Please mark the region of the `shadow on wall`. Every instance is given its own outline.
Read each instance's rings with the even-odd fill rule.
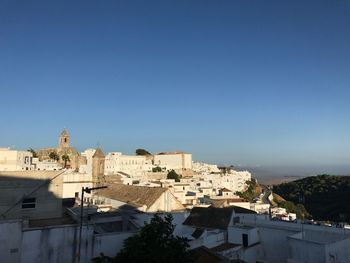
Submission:
[[[53,218],[62,217],[62,175],[63,171],[21,171],[19,172],[0,172],[0,220],[9,219],[30,219]]]

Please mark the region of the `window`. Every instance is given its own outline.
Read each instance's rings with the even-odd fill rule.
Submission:
[[[35,208],[36,204],[36,198],[24,198],[22,202],[22,209],[24,209]]]
[[[248,235],[246,234],[242,234],[242,239],[243,247],[246,247],[244,248],[248,247]]]

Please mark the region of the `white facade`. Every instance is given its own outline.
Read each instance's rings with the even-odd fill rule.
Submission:
[[[166,170],[175,170],[192,169],[192,154],[190,154],[179,152],[175,152],[173,153],[163,153],[154,155],[154,165],[158,166],[162,168],[166,168]]]
[[[34,170],[34,168],[32,165],[32,160],[33,156],[31,152],[26,151],[22,151],[12,150],[9,148],[0,148],[0,171],[15,171],[30,170]]]
[[[40,162],[38,158],[33,158],[32,161],[33,166],[34,164],[35,170],[47,170],[49,171],[58,170],[62,169],[62,165],[59,163],[55,161],[49,160],[45,160],[41,161]]]
[[[86,160],[86,164],[83,164],[79,166],[79,172],[81,173],[85,173],[89,175],[92,175],[92,166],[93,162],[92,158],[96,151],[96,149],[88,149],[81,153],[81,156],[85,158]]]
[[[63,175],[63,192],[62,197],[65,198],[74,198],[78,197],[78,199],[81,195],[81,191],[82,187],[87,187],[91,188],[93,186],[92,179],[92,175],[90,175],[86,173],[78,173],[68,170]],[[86,196],[91,196],[88,194],[86,194]]]
[[[255,215],[249,216],[245,215],[240,217],[240,222],[238,226],[230,227],[228,236],[236,236],[236,227],[244,226],[248,228],[257,228],[259,233],[258,243],[262,246],[257,248],[257,261],[265,262],[288,263],[322,263],[347,262],[350,257],[350,251],[346,247],[350,247],[350,230],[332,227],[319,226],[297,223],[278,221],[272,221],[262,215]]]
[[[119,173],[117,172],[122,172],[134,177],[141,176],[147,172],[152,170],[152,165],[151,161],[147,160],[145,156],[137,156],[123,155],[119,152],[111,152],[106,155],[105,162],[105,175],[111,175]]]
[[[231,191],[233,195],[238,191],[245,191],[247,187],[246,182],[251,180],[251,176],[250,172],[246,171],[233,171],[233,170],[229,173],[217,173],[213,174],[209,173],[203,173],[198,176],[191,179],[191,186],[194,188],[205,192],[206,195],[213,196],[219,195],[221,189],[225,188]]]
[[[192,165],[192,169],[194,172],[201,173],[219,173],[220,171],[217,165],[210,164],[198,162],[193,162]]]
[[[0,241],[2,241],[0,249],[1,262],[22,263],[28,263],[39,262],[43,263],[60,262],[77,262],[78,240],[77,234],[79,231],[79,224],[74,224],[51,226],[31,228],[25,228],[22,220],[12,220],[10,221],[0,221]],[[82,237],[81,256],[81,262],[91,262],[92,258],[100,256],[101,252],[112,257],[123,247],[123,241],[127,238],[133,235],[136,231],[130,231],[110,232],[99,234],[95,233],[92,225],[82,226]]]

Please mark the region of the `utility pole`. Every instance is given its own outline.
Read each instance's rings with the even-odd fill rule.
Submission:
[[[83,202],[84,196],[84,192],[89,193],[91,193],[92,190],[103,189],[103,188],[107,188],[107,186],[102,186],[100,187],[90,188],[86,187],[82,187],[81,196],[80,213],[80,222],[79,235],[79,239],[77,257],[78,258],[77,262],[80,263],[81,257],[81,246],[82,234],[83,218],[83,214],[84,210],[83,208],[84,200]]]

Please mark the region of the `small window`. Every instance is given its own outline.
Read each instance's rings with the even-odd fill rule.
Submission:
[[[35,208],[36,204],[36,198],[24,198],[22,202],[22,209],[24,209]]]

